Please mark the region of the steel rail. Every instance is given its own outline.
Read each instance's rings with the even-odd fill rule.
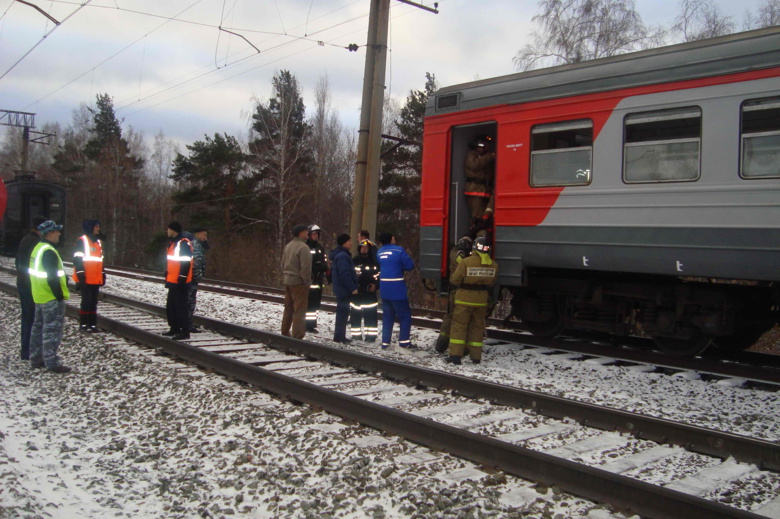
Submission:
[[[559,419],[567,417],[589,427],[629,434],[641,439],[681,446],[690,451],[723,459],[731,457],[740,462],[751,463],[767,470],[780,471],[780,444],[715,430],[697,427],[659,418],[645,416],[615,409],[473,379],[455,374],[392,361],[382,358],[302,340],[291,341],[288,337],[206,317],[194,316],[195,323],[219,333],[249,341],[262,343],[284,351],[372,373],[380,373],[387,378],[427,387],[447,389],[468,397],[488,400],[496,404],[531,410],[541,415]],[[112,295],[106,295],[106,300],[165,317],[165,308]]]
[[[498,468],[510,474],[548,485],[555,485],[563,490],[590,500],[609,504],[621,510],[651,518],[688,518],[700,514],[712,519],[729,518],[759,518],[759,515],[715,502],[524,448],[390,408],[293,378],[149,332],[100,315],[97,320],[102,328],[133,341],[159,349],[173,356],[292,400],[304,403],[391,434],[395,434],[430,448],[443,450],[476,463]],[[213,328],[222,327],[234,331],[251,332],[257,338],[269,338],[268,344],[287,351],[308,351],[313,344],[304,341],[241,327],[209,318],[199,317],[200,323]],[[154,314],[163,315],[165,309],[134,301],[130,306],[140,309],[149,306],[154,307]],[[15,293],[15,287],[0,281],[0,289]],[[339,354],[343,351],[314,344],[316,350],[327,349]],[[77,316],[77,308],[68,306],[68,315]],[[119,304],[122,298],[111,296],[106,298]],[[402,364],[383,361],[389,367]]]

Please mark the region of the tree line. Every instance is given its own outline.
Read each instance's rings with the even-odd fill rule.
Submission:
[[[180,220],[186,228],[198,225],[209,228],[212,247],[207,277],[271,285],[281,283],[279,261],[291,227],[297,223],[316,223],[321,227],[324,247],[335,246],[335,236],[349,229],[356,150],[356,132],[344,126],[332,104],[328,79],[322,77],[315,88],[313,109],[307,113],[297,78],[288,70],[278,71],[272,79],[269,99],[255,99],[245,135],[207,134],[182,150],[161,131],[150,140],[117,118],[110,94],[97,94],[94,106],[83,104],[73,112],[72,123],[65,129],[58,123],[42,125],[41,130],[54,135],[50,146],[31,145],[29,163],[40,179],[64,185],[68,193],[67,242],[72,242],[81,232],[82,219],[99,218],[107,232],[106,257],[112,265],[164,269],[165,226],[172,219]],[[538,28],[513,60],[519,70],[589,60],[681,41],[692,41],[736,31],[736,21],[721,14],[712,0],[681,0],[673,26],[666,28],[644,26],[632,0],[541,0],[534,20]],[[423,89],[410,92],[403,105],[386,100],[383,133],[399,137],[405,144],[387,140],[382,147],[377,230],[393,232],[417,260],[419,244],[419,196],[422,165],[423,119],[427,100],[438,89],[434,75],[427,72]],[[21,156],[21,129],[9,128],[0,147],[4,179],[12,178]],[[764,0],[755,14],[746,12],[743,30],[780,24],[780,0]],[[419,283],[411,282],[410,289],[413,304],[427,299]]]

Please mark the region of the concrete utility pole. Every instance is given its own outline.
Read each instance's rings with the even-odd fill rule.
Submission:
[[[380,168],[384,96],[390,0],[371,0],[362,100],[358,147],[350,233],[353,238],[353,251],[358,247],[357,235],[361,229],[367,229],[376,240],[376,230],[378,190]],[[437,13],[438,11],[407,0],[398,0],[408,4]]]

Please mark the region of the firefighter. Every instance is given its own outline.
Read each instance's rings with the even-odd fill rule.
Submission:
[[[494,205],[493,186],[495,174],[495,166],[496,152],[488,152],[487,148],[490,138],[482,136],[469,145],[471,150],[467,153],[464,166],[465,170],[466,182],[464,194],[471,214],[472,221],[489,220],[492,216]]]
[[[92,333],[100,331],[97,327],[97,311],[99,288],[105,284],[106,278],[103,262],[103,252],[101,239],[101,223],[97,220],[88,219],[83,221],[82,226],[85,234],[78,238],[74,247],[72,279],[76,285],[76,289],[81,292],[81,300],[79,314],[80,324],[79,331]]]
[[[443,353],[448,350],[452,315],[455,305],[455,289],[450,286],[448,305],[446,314],[442,321],[440,332],[435,344],[435,350],[439,353]],[[452,275],[455,271],[462,260],[471,255],[472,245],[472,240],[469,236],[465,236],[460,239],[456,245],[450,252],[450,260],[448,273]]]
[[[358,280],[358,294],[353,296],[350,303],[351,310],[350,317],[351,336],[357,339],[364,335],[365,342],[374,342],[378,334],[377,313],[378,304],[377,293],[380,271],[374,248],[369,239],[365,239],[359,243],[358,254],[354,256],[353,261]],[[361,335],[361,324],[363,324],[362,331]]]
[[[474,239],[473,254],[462,260],[451,277],[451,284],[457,287],[450,331],[449,354],[446,361],[460,366],[462,357],[467,351],[475,365],[481,362],[483,339],[489,296],[489,289],[497,282],[498,264],[490,257],[490,246],[487,238],[481,236]]]
[[[317,327],[318,311],[321,305],[324,278],[328,268],[325,252],[319,241],[321,228],[315,224],[308,227],[308,238],[306,242],[310,249],[312,262],[312,279],[308,295],[308,303],[306,315],[306,330],[309,332],[317,332],[316,325]]]

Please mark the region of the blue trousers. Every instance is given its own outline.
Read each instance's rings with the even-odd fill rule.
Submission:
[[[349,307],[350,298],[336,298],[336,312],[334,330],[334,340],[338,341],[341,340],[346,339],[346,329],[350,311],[350,305]]]
[[[393,325],[396,319],[398,320],[400,325],[399,338],[399,346],[403,347],[407,347],[411,344],[410,335],[412,318],[408,299],[402,300],[390,300],[382,299],[383,317],[382,342],[382,347],[385,348],[389,346],[391,342]]]

